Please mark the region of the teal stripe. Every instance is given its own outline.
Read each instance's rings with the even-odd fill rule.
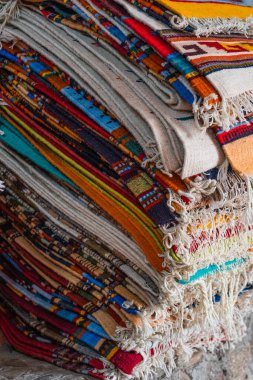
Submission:
[[[46,171],[52,175],[76,188],[76,185],[63,174],[44,157],[24,136],[10,124],[7,120],[0,116],[0,129],[5,133],[0,136],[1,141],[3,142],[14,150],[21,155],[28,158],[30,160],[35,164]]]
[[[224,264],[218,265],[209,265],[208,267],[202,268],[196,271],[187,281],[183,280],[182,280],[177,281],[181,284],[188,284],[201,278],[208,275],[227,270],[232,270],[235,266],[239,266],[245,263],[246,259],[242,258],[238,259],[236,259],[229,261],[225,262]]]
[[[185,117],[178,117],[176,118],[177,120],[182,121],[192,120],[195,118],[192,116],[189,116]]]

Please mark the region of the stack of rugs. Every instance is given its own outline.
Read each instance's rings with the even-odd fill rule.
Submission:
[[[253,26],[252,0],[83,0],[31,1],[5,0],[0,2],[0,99],[0,203],[1,207],[0,222],[0,326],[9,343],[19,351],[91,378],[102,379],[168,379],[174,367],[185,364],[197,350],[225,348],[245,335],[245,319],[253,310]]]

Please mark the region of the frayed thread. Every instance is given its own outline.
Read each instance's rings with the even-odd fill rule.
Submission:
[[[171,173],[166,170],[162,161],[161,155],[157,146],[157,144],[155,141],[151,141],[147,143],[144,149],[147,156],[147,159],[142,163],[142,167],[147,169],[151,166],[149,165],[155,165],[155,167],[165,174],[170,177],[172,177],[172,173]]]
[[[4,181],[0,180],[0,192],[3,192],[5,189],[5,185]]]
[[[144,310],[142,319],[146,319],[145,324],[150,326],[150,336],[144,335],[143,328],[130,325],[126,329],[118,328],[116,338],[124,350],[134,350],[143,356],[143,362],[135,368],[132,379],[158,379],[162,372],[168,379],[172,370],[181,364],[189,361],[196,350],[202,349],[211,351],[220,346],[224,346],[224,342],[236,342],[242,339],[246,331],[245,319],[251,311],[253,301],[252,292],[245,293],[241,292],[247,284],[252,283],[253,278],[252,271],[252,263],[250,259],[246,264],[231,271],[217,273],[209,278],[203,278],[191,284],[181,285],[175,280],[173,274],[164,273],[164,277],[161,286],[161,296],[158,304]],[[219,302],[214,301],[214,295],[220,296]]]
[[[0,0],[0,49],[2,49],[2,42],[13,42],[13,45],[16,41],[16,38],[10,33],[7,31],[5,27],[7,23],[11,20],[19,17],[20,13],[20,5],[22,4],[21,0]],[[0,106],[5,105],[7,104],[1,100],[3,99],[0,99]]]
[[[172,227],[169,225],[160,227],[164,235],[164,241],[165,251],[163,255],[164,259],[164,267],[177,266],[179,267],[186,266],[189,272],[193,272],[200,267],[204,265],[215,264],[219,265],[223,260],[238,258],[242,256],[248,257],[248,249],[251,248],[253,236],[252,224],[253,206],[253,180],[249,177],[243,178],[231,171],[228,171],[228,163],[226,160],[221,167],[218,174],[218,179],[214,184],[213,193],[210,188],[209,203],[200,207],[189,209],[185,208],[178,218],[179,224]],[[167,206],[171,208],[171,200]],[[221,252],[217,256],[217,248]]]
[[[186,184],[190,187],[188,192],[184,192],[179,190],[179,195],[188,197],[191,200],[195,203],[203,201],[203,197],[208,197],[214,193],[216,191],[217,187],[217,181],[214,179],[210,179],[206,178],[204,174],[203,174],[196,176],[193,180],[189,180]]]
[[[1,0],[0,3],[0,35],[2,35],[5,25],[12,19],[18,18],[20,14],[20,6],[22,3],[22,1],[18,0]]]
[[[181,17],[175,14],[170,21],[172,26],[176,29],[181,30],[186,28],[190,26],[193,28],[193,33],[198,37],[202,36],[207,37],[211,35],[220,35],[241,34],[247,36],[253,35],[253,17],[248,17],[243,19],[239,18],[190,18]]]
[[[212,94],[204,99],[205,100],[200,99],[193,104],[193,111],[195,122],[197,127],[204,131],[208,128],[214,125],[221,127],[224,131],[228,131],[232,125],[234,126],[241,122],[247,122],[247,114],[252,113],[253,111],[253,90],[248,90],[236,96],[230,98],[224,99],[220,102],[217,101],[218,97],[216,94]],[[212,100],[217,100],[213,103]]]
[[[252,213],[253,207],[253,177],[251,176],[244,176],[247,188],[247,194],[249,207],[248,207],[244,216],[244,223],[251,225],[253,224],[253,211]]]

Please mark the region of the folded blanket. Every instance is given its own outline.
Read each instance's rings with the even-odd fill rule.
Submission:
[[[248,118],[252,110],[250,79],[252,74],[250,63],[250,41],[243,37],[236,36],[232,39],[227,37],[216,37],[200,40],[184,33],[179,33],[169,29],[164,30],[159,23],[153,22],[152,18],[148,16],[142,17],[143,13],[136,9],[125,0],[118,0],[114,4],[109,5],[107,0],[94,2],[103,9],[108,8],[115,17],[133,30],[137,35],[148,43],[168,62],[183,74],[200,97],[199,101],[192,103],[195,116],[195,120],[201,127],[218,126],[219,130],[226,131],[233,130],[235,136],[232,142],[229,138],[224,150],[232,165],[239,173],[252,174],[252,163],[247,153],[251,142],[251,133]],[[244,71],[246,76],[240,77],[239,85],[231,86],[231,73],[235,76]],[[153,35],[153,29],[161,35]],[[233,45],[237,46],[236,51]],[[238,52],[238,46],[241,47]]]
[[[245,319],[252,309],[252,255],[253,249],[251,129],[252,125],[250,39],[241,34],[196,37],[190,12],[183,31],[173,26],[184,3],[177,1],[157,2],[121,0],[62,0],[54,1],[5,1],[0,8],[1,32],[0,67],[0,174],[1,182],[0,205],[0,275],[1,325],[7,339],[17,350],[84,375],[101,379],[144,379],[169,378],[174,367],[184,365],[195,350],[220,348],[241,338],[245,332]],[[242,15],[250,9],[244,4],[236,7],[223,2],[221,9],[239,9],[243,25],[251,22]],[[201,1],[202,17],[210,4]],[[189,2],[184,9],[194,11],[196,3]]]
[[[157,3],[161,5],[165,11],[172,15],[170,21],[174,28],[179,29],[189,29],[197,35],[224,34],[238,33],[241,34],[252,34],[252,5],[250,0],[235,1],[233,0],[217,0],[218,7],[213,7],[213,1],[203,0],[194,1],[192,0],[157,0]]]
[[[183,177],[194,175],[212,168],[222,163],[223,157],[212,133],[204,134],[194,126],[194,122],[192,122],[192,129],[188,128],[189,119],[193,116],[188,112],[184,113],[170,110],[156,97],[151,89],[142,83],[142,76],[138,78],[134,73],[129,74],[129,68],[113,56],[107,53],[106,57],[107,65],[111,60],[111,68],[109,72],[106,67],[101,65],[101,57],[105,56],[104,49],[101,48],[95,52],[99,59],[102,71],[100,72],[109,84],[114,87],[118,94],[124,94],[129,92],[129,98],[131,102],[128,107],[128,111],[132,106],[135,111],[132,117],[132,124],[139,126],[137,130],[135,126],[130,130],[143,147],[149,157],[158,164],[162,161],[160,165],[168,172],[175,171],[182,174]],[[73,33],[69,36],[62,31],[52,27],[52,33],[61,35],[65,35],[64,42],[69,40],[69,44],[73,44],[73,38],[78,38],[80,42],[77,46],[80,52],[81,46],[88,45],[94,55],[94,46],[91,39],[85,38],[77,33]],[[26,32],[24,34],[36,35],[37,31],[31,28],[31,23],[21,24],[21,20],[14,24]],[[199,153],[197,151],[201,146],[206,151],[210,151],[210,155],[206,158],[206,162],[202,162],[203,167],[200,167],[197,158]],[[151,129],[148,136],[148,130],[145,130],[145,134],[140,132],[140,128],[143,123],[140,118],[137,118],[136,112],[137,108],[142,117],[149,124]],[[129,125],[129,121],[119,115],[122,109],[114,106],[115,112],[125,125]],[[22,38],[27,40],[31,44],[38,49],[38,38],[33,42],[22,34]],[[125,77],[126,85],[121,79],[120,86],[116,87],[118,75]],[[150,117],[150,109],[152,104],[156,104],[153,120]],[[100,89],[100,96],[108,103],[108,91],[103,98],[103,93]],[[159,141],[160,149],[155,149],[155,141]],[[31,15],[24,13],[24,19],[30,19]],[[114,71],[117,66],[117,72],[112,77],[112,70]],[[16,30],[9,29],[14,34],[18,36]],[[97,62],[94,56],[91,56],[94,63]],[[84,53],[80,56],[84,59]],[[36,16],[32,17],[37,20]]]

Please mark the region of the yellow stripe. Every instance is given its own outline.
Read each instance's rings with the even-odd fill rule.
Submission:
[[[5,112],[26,130],[31,135],[38,141],[40,141],[40,143],[45,145],[52,151],[71,166],[78,172],[85,176],[86,181],[93,185],[96,189],[103,189],[103,191],[108,197],[116,202],[124,209],[142,224],[142,226],[153,238],[162,251],[164,249],[160,239],[158,237],[150,228],[149,226],[153,225],[153,222],[138,208],[132,203],[122,196],[117,192],[98,179],[89,172],[65,155],[51,144],[48,142],[34,131],[26,124],[12,113],[8,108],[4,106],[3,108]],[[159,230],[156,230],[156,234],[159,231]],[[162,233],[160,235],[162,238]]]
[[[115,355],[118,350],[119,352],[119,348],[117,347],[115,347],[115,349],[114,347],[106,357],[108,361],[109,360]]]
[[[237,5],[223,4],[215,4],[210,2],[209,4],[200,3],[196,3],[176,2],[168,0],[155,0],[159,3],[168,9],[179,15],[189,18],[195,17],[198,18],[234,18],[232,17],[241,18],[245,18],[249,17],[253,15],[253,9],[250,7],[246,7]]]

